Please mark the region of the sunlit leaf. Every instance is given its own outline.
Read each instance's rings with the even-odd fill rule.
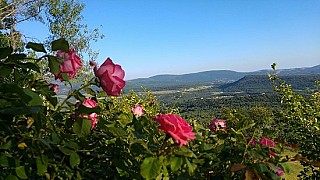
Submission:
[[[180,169],[180,168],[183,163],[183,158],[179,157],[173,157],[170,162],[170,167],[173,172],[174,172]]]
[[[28,179],[28,176],[26,175],[25,168],[24,166],[18,166],[20,167],[16,167],[15,171],[16,171],[17,176],[22,179]]]
[[[37,157],[36,160],[37,170],[37,174],[40,176],[45,175],[43,174],[47,172],[48,162],[48,158],[47,156],[43,156],[41,157]]]
[[[125,114],[124,113],[120,114],[117,118],[117,121],[120,123],[121,127],[124,127],[128,124],[132,122],[133,116],[132,114]]]
[[[140,168],[140,174],[147,180],[156,178],[159,174],[161,169],[161,164],[160,160],[156,157],[148,157],[143,160],[143,161]]]

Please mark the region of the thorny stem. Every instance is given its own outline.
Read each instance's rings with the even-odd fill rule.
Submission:
[[[75,90],[74,90],[70,93],[68,95],[60,105],[56,108],[55,112],[59,112],[65,103],[78,92],[83,89],[93,84],[94,83],[92,83],[95,78],[92,78],[88,83],[80,87],[79,89]]]
[[[244,162],[246,154],[247,154],[247,150],[250,144],[253,139],[256,132],[256,128],[254,131],[254,132],[249,141],[246,145],[245,149],[241,163],[242,164]]]
[[[165,152],[165,148],[168,143],[167,144],[169,137],[170,139],[170,135],[168,134],[166,134],[166,136],[161,146],[160,150],[158,154],[160,155],[164,153]]]

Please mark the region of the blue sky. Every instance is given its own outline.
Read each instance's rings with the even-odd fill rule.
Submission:
[[[264,69],[268,69],[273,62],[277,63],[279,68],[307,67],[320,64],[320,0],[314,0],[219,0],[108,0],[81,0],[86,6],[83,14],[85,23],[92,29],[101,25],[100,32],[106,36],[103,40],[92,44],[93,49],[100,52],[97,62],[101,64],[108,56],[116,63],[121,65],[126,72],[126,80],[140,77],[148,77],[159,74],[180,74],[210,70],[225,69],[240,71],[250,71]]]

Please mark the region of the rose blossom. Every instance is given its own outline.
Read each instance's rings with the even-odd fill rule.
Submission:
[[[65,52],[61,50],[60,49],[57,53],[57,57],[63,58],[63,61],[60,65],[60,71],[56,76],[55,74],[55,79],[60,79],[60,81],[61,81],[65,80],[62,77],[62,73],[66,73],[69,79],[75,78],[74,77],[78,71],[82,66],[82,62],[79,56],[77,56],[74,49],[70,49],[69,51]]]
[[[209,125],[208,126],[209,129],[214,132],[221,130],[225,128],[226,128],[226,124],[225,120],[213,119]]]
[[[105,62],[101,65],[99,69],[98,68],[96,63],[92,61],[90,61],[90,65],[94,67],[94,71],[95,75],[100,81],[100,85],[105,92],[109,95],[115,96],[119,96],[122,89],[124,88],[125,84],[124,78],[125,74],[124,70],[122,69],[120,65],[114,64],[110,58],[107,58]]]
[[[92,98],[86,98],[82,103],[83,106],[90,108],[94,108],[98,106],[97,102],[93,100],[90,99]]]
[[[246,138],[245,136],[245,140],[250,140],[249,144],[252,146],[254,146],[258,143],[251,137],[247,136]]]
[[[284,174],[283,170],[279,167],[277,168],[277,172],[276,172],[278,176],[283,176]]]
[[[277,155],[276,154],[276,153],[270,150],[269,149],[269,154],[270,158]]]
[[[53,92],[58,93],[59,89],[59,85],[58,84],[50,83],[49,85],[49,89],[55,91]]]
[[[142,106],[140,105],[135,106],[137,107],[132,108],[132,113],[138,117],[142,116],[144,110]]]
[[[83,118],[87,118],[87,119],[91,120],[92,125],[91,127],[93,130],[98,122],[98,117],[97,119],[98,115],[99,114],[94,113],[89,114],[91,115],[82,115]]]
[[[263,144],[268,147],[273,147],[274,148],[275,147],[275,143],[271,140],[267,138],[261,138],[259,142],[261,144]]]
[[[80,117],[86,118],[90,120],[91,120],[92,125],[91,127],[93,130],[98,122],[98,114],[94,113],[92,113],[88,115],[80,115]],[[90,98],[86,98],[82,103],[82,105],[88,108],[94,108],[98,106],[98,103]]]
[[[160,125],[158,128],[159,130],[171,135],[171,136],[175,141],[176,143],[180,144],[179,147],[181,147],[184,145],[188,145],[188,140],[192,140],[195,139],[195,133],[193,132],[192,131],[193,128],[185,120],[178,116],[174,114],[161,114],[157,116],[156,115],[155,119]]]

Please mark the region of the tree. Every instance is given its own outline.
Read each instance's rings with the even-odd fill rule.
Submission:
[[[1,20],[0,29],[0,43],[1,47],[5,47],[6,45],[10,45],[14,51],[23,51],[24,42],[28,39],[21,32],[16,29],[16,25],[25,21],[33,20],[38,21],[47,25],[50,34],[46,41],[48,45],[52,40],[64,37],[82,57],[86,56],[90,59],[96,59],[97,53],[92,50],[90,46],[90,41],[96,41],[100,38],[103,38],[103,35],[100,35],[98,28],[91,30],[89,30],[87,25],[82,23],[83,16],[81,14],[85,5],[75,0],[6,0],[2,0],[0,4],[0,16]]]

